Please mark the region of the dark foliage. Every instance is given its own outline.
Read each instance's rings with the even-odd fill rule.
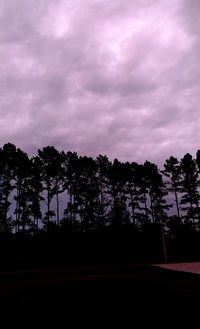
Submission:
[[[166,248],[170,259],[191,258],[198,258],[200,254],[199,245],[200,213],[199,209],[200,191],[200,150],[194,160],[190,154],[186,154],[180,161],[172,156],[165,161],[163,170],[158,169],[157,165],[147,161],[143,164],[132,162],[123,163],[116,159],[112,162],[105,155],[100,155],[95,159],[85,156],[80,156],[74,152],[60,152],[52,146],[48,146],[38,151],[38,155],[31,158],[24,152],[12,144],[6,143],[0,151],[0,242],[7,251],[4,261],[5,265],[8,259],[21,259],[22,264],[26,256],[32,262],[46,259],[47,264],[51,260],[62,262],[64,258],[69,263],[84,261],[82,263],[121,261],[119,262],[162,261],[166,255]],[[9,248],[6,247],[9,240]]]

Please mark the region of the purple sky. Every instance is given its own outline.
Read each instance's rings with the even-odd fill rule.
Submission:
[[[15,144],[31,154],[35,154],[37,149],[49,144],[64,150],[74,150],[81,154],[95,156],[100,153],[106,154],[112,159],[116,157],[123,161],[127,160],[142,162],[146,159],[160,163],[170,155],[181,157],[187,152],[194,154],[200,146],[200,118],[199,114],[200,106],[200,0],[194,0],[59,0],[0,0],[0,137],[1,145],[8,141]]]

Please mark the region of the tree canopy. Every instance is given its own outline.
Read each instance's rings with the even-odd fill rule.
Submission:
[[[79,156],[76,152],[66,151],[58,151],[54,146],[48,146],[38,150],[38,154],[30,158],[23,150],[8,142],[0,150],[0,232],[28,232],[32,234],[42,230],[47,231],[57,227],[69,227],[83,232],[97,230],[103,227],[119,228],[126,226],[141,229],[148,224],[162,224],[166,233],[170,235],[173,224],[184,225],[191,229],[198,231],[200,226],[200,213],[199,209],[200,191],[200,162],[199,158],[200,151],[198,151],[195,159],[189,153],[179,160],[172,156],[165,160],[163,171],[159,169],[157,165],[148,161],[143,164],[139,164],[135,162],[122,162],[117,159],[110,161],[106,155],[99,155],[96,159],[86,156]]]

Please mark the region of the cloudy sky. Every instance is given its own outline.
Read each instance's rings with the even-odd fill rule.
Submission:
[[[0,146],[7,142],[11,142],[22,148],[30,154],[35,154],[38,148],[48,145],[53,145],[61,150],[74,150],[81,154],[95,156],[100,153],[106,154],[112,159],[116,157],[123,161],[127,160],[142,162],[146,159],[160,163],[170,155],[181,157],[187,152],[194,154],[200,145],[200,0],[65,0],[0,0]]]

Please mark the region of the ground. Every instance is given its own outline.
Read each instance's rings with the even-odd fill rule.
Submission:
[[[121,328],[141,328],[146,327],[161,328],[198,328],[199,324],[200,294],[200,275],[167,270],[154,266],[140,266],[119,266],[60,270],[53,270],[7,273],[0,273],[1,319],[6,324],[1,328],[9,328],[13,326],[17,328],[82,328],[113,328],[117,326]]]
[[[200,262],[190,262],[188,263],[176,263],[160,264],[161,267],[167,269],[175,270],[178,271],[182,271],[192,273],[200,274]]]

